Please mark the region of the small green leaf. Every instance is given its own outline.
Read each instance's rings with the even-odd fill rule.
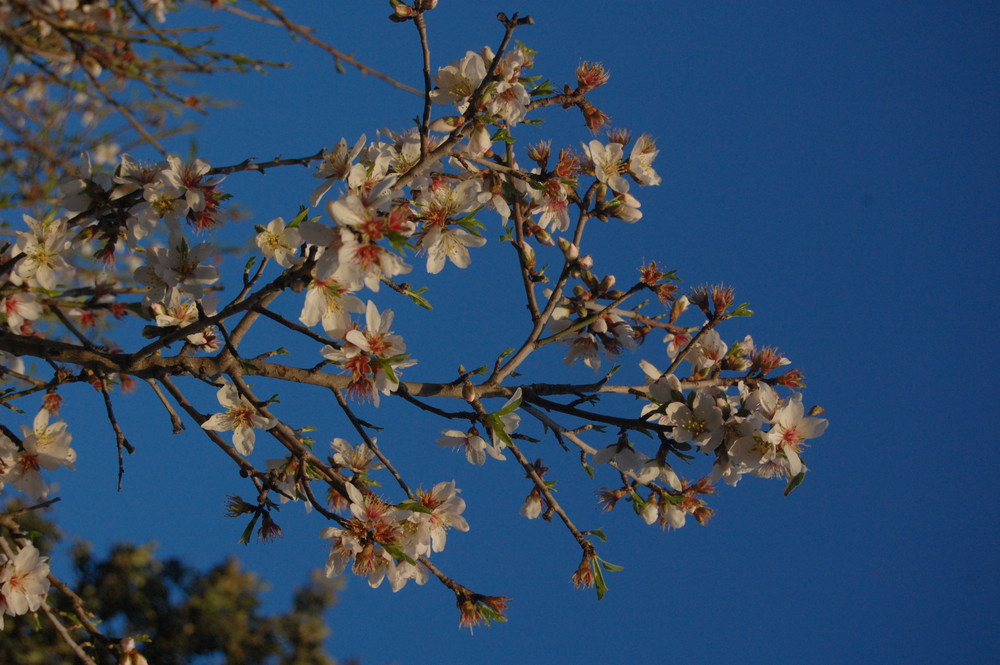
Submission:
[[[416,501],[409,500],[400,503],[396,506],[400,509],[427,514],[433,514],[433,510]]]
[[[300,205],[299,210],[293,219],[289,222],[287,226],[293,228],[298,227],[301,223],[307,219],[309,209],[305,205]]]
[[[748,317],[753,316],[754,312],[748,308],[748,303],[745,302],[739,305],[736,310],[728,314],[728,317]]]
[[[392,545],[382,545],[385,550],[397,560],[404,560],[411,564],[416,565],[416,561],[404,553],[398,546]]]
[[[254,529],[259,517],[259,514],[255,514],[243,532],[238,542],[238,544],[248,545],[252,536]]]
[[[618,572],[624,570],[623,566],[616,565],[600,559],[599,559],[601,567],[610,572]]]
[[[556,88],[547,80],[539,84],[528,93],[533,97],[540,96],[544,96],[552,94],[556,92]]]
[[[796,488],[801,484],[804,479],[805,475],[804,470],[792,478],[789,482],[784,492],[784,495],[787,496]]]
[[[586,473],[587,473],[591,480],[595,480],[595,468],[588,464],[584,464],[583,467]]]
[[[592,535],[594,536],[603,542],[607,542],[607,537],[601,529],[593,529],[593,530],[582,532],[586,535]]]
[[[415,304],[423,308],[428,310],[432,310],[433,308],[430,302],[425,298],[418,294],[427,289],[421,289],[420,292],[407,291],[406,294]]]
[[[501,419],[497,414],[488,414],[487,417],[488,424],[490,428],[496,436],[509,446],[513,446],[513,441],[505,430],[504,426]]]
[[[508,415],[518,409],[522,401],[521,397],[511,402],[492,414],[499,417],[500,416]]]
[[[596,556],[591,559],[591,564],[595,579],[595,588],[598,600],[602,600],[608,588],[604,579],[603,573],[599,564],[599,560]]]

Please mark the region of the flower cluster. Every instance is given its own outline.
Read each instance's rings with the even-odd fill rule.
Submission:
[[[428,580],[428,569],[417,559],[444,550],[448,528],[468,532],[469,526],[462,514],[466,508],[453,481],[439,483],[430,491],[418,491],[416,500],[394,506],[369,491],[363,492],[351,483],[345,483],[351,517],[341,526],[323,529],[322,537],[331,541],[326,570],[328,576],[340,575],[349,564],[356,575],[367,578],[370,586],[376,588],[387,578],[394,592],[400,590],[410,580],[422,585]]]
[[[36,415],[31,427],[22,424],[22,438],[18,444],[0,433],[0,490],[7,483],[29,496],[32,500],[39,501],[48,497],[50,489],[41,475],[41,469],[52,471],[62,467],[73,469],[77,453],[69,446],[72,438],[67,431],[67,424],[62,421],[50,422],[50,411],[44,407]]]

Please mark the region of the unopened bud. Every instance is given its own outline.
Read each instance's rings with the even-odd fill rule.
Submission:
[[[463,120],[462,116],[447,116],[436,119],[430,123],[429,128],[432,131],[444,133],[450,133],[460,126],[461,126]]]
[[[521,240],[518,244],[522,252],[526,266],[530,269],[534,268],[536,263],[536,256],[534,250],[526,240]]]
[[[609,274],[604,277],[601,282],[599,288],[599,293],[604,293],[613,287],[616,282],[615,276]]]
[[[551,154],[551,141],[543,141],[536,144],[529,146],[527,154],[529,158],[538,163],[540,167],[544,169]]]
[[[390,0],[390,3],[393,9],[395,17],[402,19],[408,19],[416,16],[418,12],[414,8],[399,0]]]
[[[584,101],[578,104],[584,116],[586,126],[591,132],[596,134],[606,125],[610,122],[610,117],[589,102]]]
[[[572,261],[579,257],[579,247],[573,243],[564,238],[559,238],[558,243],[560,249],[567,260]]]
[[[579,259],[579,263],[580,267],[584,270],[589,270],[593,268],[594,262],[593,257],[589,254],[584,256]]]
[[[627,145],[631,140],[631,133],[626,128],[616,128],[608,132],[608,137],[609,143],[617,143],[623,146]]]

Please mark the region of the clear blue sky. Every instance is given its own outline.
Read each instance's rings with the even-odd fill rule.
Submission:
[[[552,466],[564,500],[585,527],[603,527],[611,540],[598,551],[626,569],[609,577],[610,592],[603,601],[568,584],[580,551],[561,525],[525,521],[516,510],[531,487],[512,463],[475,468],[433,444],[443,425],[392,401],[364,415],[388,427],[379,440],[424,487],[455,478],[468,503],[469,534],[453,533],[436,562],[475,590],[512,596],[509,624],[460,632],[450,592],[434,582],[395,594],[352,577],[330,619],[332,654],[373,663],[712,663],[985,662],[998,648],[998,442],[992,427],[998,396],[989,356],[996,330],[997,225],[1000,221],[999,10],[993,2],[889,3],[515,2],[444,2],[429,18],[435,68],[500,38],[496,11],[531,13],[537,23],[517,35],[537,51],[536,72],[562,84],[581,60],[600,60],[612,73],[611,82],[592,97],[617,125],[657,137],[663,186],[640,191],[645,216],[637,225],[596,228],[605,270],[626,275],[645,258],[679,270],[687,285],[726,281],[758,314],[722,328],[727,341],[751,333],[758,342],[778,346],[807,374],[806,404],[822,404],[832,424],[806,453],[810,471],[804,485],[786,499],[781,483],[745,478],[735,490],[724,486],[711,504],[719,511],[709,526],[664,533],[622,510],[607,516],[594,510],[591,484],[551,439],[531,450]],[[158,541],[162,555],[180,555],[207,566],[234,552],[274,586],[267,603],[280,608],[292,587],[326,559],[318,521],[291,505],[280,514],[286,538],[272,545],[236,546],[243,525],[222,517],[224,496],[249,490],[191,423],[185,435],[171,437],[166,416],[138,397],[122,419],[139,452],[128,460],[124,491],[117,496],[113,440],[104,421],[73,429],[81,471],[62,474],[61,525],[104,546],[115,540]],[[292,71],[223,80],[217,93],[239,104],[208,117],[198,138],[199,154],[214,164],[234,164],[247,157],[300,156],[380,128],[403,129],[420,111],[419,100],[356,73],[337,76],[323,54],[257,26],[219,45],[296,63]],[[449,380],[457,364],[480,365],[520,339],[527,327],[498,276],[509,254],[476,253],[466,274],[449,268],[429,283],[433,316],[382,293],[419,364],[406,376]],[[291,17],[318,25],[321,37],[396,77],[420,86],[415,29],[387,22],[388,3],[318,3],[285,2]],[[294,213],[316,182],[304,168],[231,177],[225,184],[261,223]],[[577,113],[543,113],[555,147],[590,139]],[[328,408],[322,398],[286,410],[303,425]],[[652,338],[637,356],[664,366],[662,347]],[[528,370],[537,376],[562,366],[556,353]],[[328,417],[322,435],[357,438]],[[79,406],[101,408],[98,395],[79,394]],[[261,447],[254,461],[278,455]],[[570,377],[593,376],[580,367]]]

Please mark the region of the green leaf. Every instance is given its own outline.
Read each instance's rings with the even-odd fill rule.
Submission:
[[[784,495],[787,496],[796,488],[801,484],[804,479],[805,475],[804,470],[792,478],[789,482],[784,492]]]
[[[409,500],[397,504],[398,509],[409,510],[415,512],[427,514],[433,514],[433,510],[417,501]]]
[[[433,308],[430,302],[425,298],[420,295],[422,293],[427,290],[427,287],[423,287],[416,291],[407,291],[406,295],[417,305],[428,310],[432,310]]]
[[[728,317],[748,317],[753,316],[754,312],[748,308],[748,303],[746,302],[739,305],[737,309],[728,314]]]
[[[591,480],[595,480],[595,468],[588,464],[584,464],[583,467],[586,473],[587,473]]]
[[[385,359],[375,358],[374,361],[385,373],[391,382],[395,383],[399,383],[398,377],[395,374],[390,361],[395,360],[395,356],[393,359]]]
[[[515,411],[521,404],[522,400],[523,399],[519,398],[511,402],[492,414],[496,416],[502,416],[507,415]]]
[[[259,514],[255,514],[243,532],[238,542],[238,544],[248,545],[259,517]]]
[[[299,205],[299,210],[295,216],[287,225],[288,227],[297,228],[301,223],[307,219],[309,208],[303,205]]]
[[[600,563],[601,567],[610,572],[618,572],[624,570],[623,566],[612,564],[604,560],[598,559]]]
[[[529,95],[534,97],[539,96],[545,96],[553,94],[556,92],[556,88],[552,85],[550,81],[545,80],[532,89],[529,93]]]
[[[601,529],[594,529],[587,531],[583,532],[584,535],[592,535],[594,536],[603,542],[607,542],[607,537]]]
[[[595,579],[595,588],[598,600],[602,600],[608,589],[600,566],[598,557],[594,556],[591,560],[591,564]]]
[[[487,414],[487,421],[490,428],[496,436],[509,446],[513,446],[513,442],[509,435],[506,431],[500,417],[496,414]]]
[[[508,131],[506,127],[501,126],[494,134],[491,138],[491,141],[496,142],[501,141],[510,144],[514,143],[516,139],[511,136]]]
[[[404,560],[411,564],[416,565],[416,561],[404,553],[398,546],[392,545],[381,545],[385,550],[397,560]]]

